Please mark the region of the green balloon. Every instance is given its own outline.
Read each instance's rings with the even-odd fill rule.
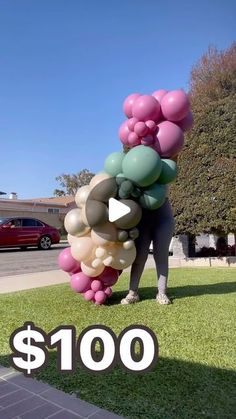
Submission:
[[[125,242],[128,238],[129,236],[127,231],[125,230],[118,230],[117,234],[118,238],[118,241],[123,242]]]
[[[122,152],[115,152],[111,154],[106,158],[104,166],[106,172],[112,176],[117,176],[121,171],[122,173],[122,162],[124,158],[124,153]]]
[[[143,195],[140,197],[139,202],[142,207],[147,209],[152,210],[156,209],[162,206],[165,201],[167,189],[165,185],[154,183],[154,184],[150,186],[150,187],[143,191]]]
[[[153,184],[158,178],[161,172],[162,165],[162,161],[157,152],[150,147],[142,145],[133,148],[126,154],[123,160],[122,165],[123,172],[125,177],[138,185],[142,187],[146,187]]]
[[[116,177],[116,182],[118,186],[119,186],[126,180],[123,174],[124,173],[119,173]]]
[[[158,183],[162,184],[166,184],[172,182],[176,179],[177,173],[177,166],[176,162],[170,159],[162,159],[162,168],[161,173],[157,181]]]
[[[121,190],[128,193],[129,194],[133,191],[134,187],[131,181],[129,180],[124,180],[126,181],[122,182],[121,187],[120,185]]]

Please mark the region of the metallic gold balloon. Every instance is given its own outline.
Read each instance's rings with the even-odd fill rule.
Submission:
[[[75,208],[68,212],[65,217],[64,223],[66,231],[71,235],[79,237],[84,235],[89,232],[90,228],[83,223],[82,217],[81,210],[77,208]]]

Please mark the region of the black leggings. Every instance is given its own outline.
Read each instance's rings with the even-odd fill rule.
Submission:
[[[137,227],[139,230],[139,238],[135,241],[137,252],[136,258],[131,268],[130,285],[129,290],[137,291],[142,273],[148,256],[151,241],[153,241],[153,254],[156,266],[158,278],[158,289],[161,294],[166,292],[168,276],[168,259],[170,242],[174,232],[174,220],[171,207],[168,198],[163,205],[156,210],[143,210],[142,220]]]

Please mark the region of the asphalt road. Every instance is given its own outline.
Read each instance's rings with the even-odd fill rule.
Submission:
[[[62,249],[66,247],[66,244],[59,244],[54,246],[49,250],[39,250],[36,248],[30,248],[26,250],[16,249],[0,249],[0,277],[7,276],[30,273],[37,272],[48,271],[58,269],[57,259],[59,254]]]

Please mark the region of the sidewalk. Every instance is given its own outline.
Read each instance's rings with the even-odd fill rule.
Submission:
[[[34,379],[25,377],[20,373],[10,368],[0,367],[0,417],[3,419],[44,419],[48,418],[57,419],[71,419],[80,418],[103,419],[118,419],[122,417],[108,411],[86,402],[74,396],[72,396]]]

